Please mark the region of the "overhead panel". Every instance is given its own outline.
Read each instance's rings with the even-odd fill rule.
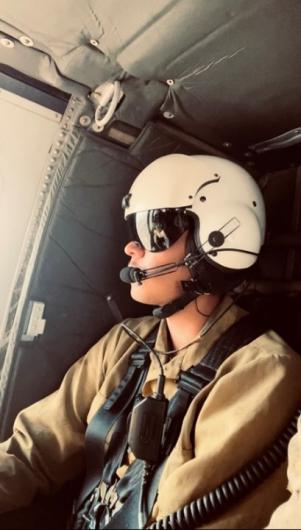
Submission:
[[[251,146],[300,127],[301,115],[299,100],[301,76],[298,66],[301,59],[301,13],[299,0],[253,0],[157,0],[145,3],[142,10],[140,0],[128,2],[121,0],[76,0],[55,1],[45,4],[37,4],[32,0],[16,1],[0,0],[1,15],[0,32],[14,39],[13,46],[29,47],[21,43],[24,36],[32,41],[31,50],[44,55],[44,62],[39,71],[42,76],[50,59],[55,62],[61,75],[92,89],[109,79],[117,79],[122,83],[125,96],[118,107],[119,119],[141,129],[149,119],[160,116],[175,126],[236,156],[246,153],[257,156]],[[53,69],[50,69],[50,82],[57,83]],[[14,51],[7,49],[4,56],[11,57]],[[23,67],[31,68],[28,61]]]

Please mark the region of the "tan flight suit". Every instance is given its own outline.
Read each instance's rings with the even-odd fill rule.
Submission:
[[[195,397],[186,414],[178,441],[167,462],[160,481],[158,497],[152,513],[158,519],[211,490],[235,473],[269,446],[289,421],[300,402],[301,393],[300,388],[301,358],[290,349],[275,332],[269,331],[248,345],[239,349],[220,366],[215,380]],[[29,503],[37,492],[47,493],[77,474],[84,466],[84,435],[87,424],[127,371],[127,360],[137,346],[118,323],[82,358],[69,369],[59,389],[54,393],[20,413],[16,419],[13,436],[0,446],[0,511],[10,510]],[[262,528],[267,524],[274,509],[286,499],[286,463],[245,499],[208,524],[205,528]],[[194,343],[184,348],[171,358],[161,355],[167,381],[165,390],[168,398],[175,392],[177,374],[199,362],[219,336],[245,313],[237,307],[226,297],[206,324]],[[144,338],[156,324],[157,318],[127,319],[126,324]],[[153,390],[159,373],[158,364],[153,358],[143,390],[146,395]],[[161,321],[155,348],[161,352],[167,349],[166,322]],[[207,396],[204,406],[199,407]]]
[[[289,500],[276,509],[267,528],[272,529],[301,529],[301,418],[298,419],[298,431],[289,443],[288,454],[288,468],[287,472],[288,476],[288,488],[291,493]]]

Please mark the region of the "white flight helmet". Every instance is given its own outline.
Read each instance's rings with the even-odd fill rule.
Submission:
[[[168,248],[182,233],[193,225],[193,245],[189,249],[214,268],[227,273],[245,271],[255,264],[265,237],[265,207],[261,192],[256,182],[246,170],[229,160],[210,155],[197,155],[171,154],[157,159],[145,168],[134,181],[128,195],[124,198],[123,203],[125,217],[132,229],[133,237],[147,249],[154,252]]]

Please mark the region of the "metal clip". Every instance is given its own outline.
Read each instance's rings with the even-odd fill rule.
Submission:
[[[101,132],[113,116],[115,112],[119,102],[124,95],[119,81],[108,81],[98,86],[90,95],[90,99],[95,107],[94,124],[93,122],[92,128],[94,132]]]

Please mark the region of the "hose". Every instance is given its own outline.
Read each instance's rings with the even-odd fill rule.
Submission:
[[[244,497],[252,490],[269,476],[280,464],[286,460],[288,444],[291,438],[297,431],[297,422],[301,412],[301,407],[296,412],[288,425],[270,447],[266,450],[257,458],[248,464],[239,472],[213,490],[201,497],[195,500],[174,512],[155,522],[149,528],[149,530],[188,529],[199,527],[223,512],[233,504]]]

